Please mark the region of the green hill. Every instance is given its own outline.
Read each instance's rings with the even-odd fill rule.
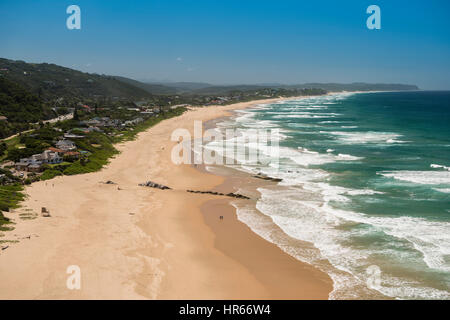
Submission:
[[[131,99],[137,99],[150,98],[151,94],[145,90],[111,76],[86,73],[53,64],[42,63],[38,64],[21,61],[17,61],[0,58],[0,75],[12,81],[20,84],[32,93],[44,99],[53,99],[62,97],[67,98],[71,97],[78,98],[97,98],[101,97]]]
[[[41,98],[29,92],[25,88],[18,84],[2,77],[0,77],[0,116],[8,118],[7,119],[1,118],[0,123],[0,138],[6,137],[19,131],[29,129],[31,124],[44,120],[49,119],[54,116],[52,109],[42,102]]]
[[[176,88],[171,87],[159,84],[147,83],[142,82],[128,78],[117,76],[113,77],[120,81],[136,87],[142,89],[151,94],[155,94],[155,95],[159,94],[163,95],[172,94],[176,94],[180,91]]]

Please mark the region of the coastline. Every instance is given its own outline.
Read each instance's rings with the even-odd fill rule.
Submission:
[[[66,176],[36,183],[26,188],[29,198],[23,203],[23,207],[6,215],[17,223],[14,230],[6,233],[0,240],[19,240],[0,253],[0,299],[282,299],[327,299],[332,287],[331,279],[324,273],[291,257],[273,244],[262,239],[236,218],[235,208],[230,205],[229,198],[203,194],[188,194],[185,189],[208,190],[227,184],[223,177],[200,171],[188,165],[174,165],[170,160],[171,149],[176,144],[170,141],[170,133],[177,128],[185,128],[192,132],[194,119],[206,121],[230,115],[230,111],[258,104],[282,100],[281,98],[253,101],[231,105],[195,108],[178,117],[166,120],[139,134],[138,139],[115,146],[121,151],[102,171],[75,176]],[[78,265],[81,270],[81,290],[68,290],[66,286],[66,268],[71,265]],[[17,214],[29,209],[36,213],[44,206],[49,209],[52,217],[46,218],[40,216],[33,220],[19,220]],[[173,190],[161,190],[139,187],[146,179],[170,186]],[[217,213],[226,217],[219,226]],[[100,182],[112,180],[117,185],[107,185]]]

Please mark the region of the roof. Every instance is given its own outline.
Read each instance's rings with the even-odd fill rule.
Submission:
[[[72,151],[68,151],[70,152],[66,152],[65,155],[68,156],[73,156],[80,155],[80,153],[78,152]]]
[[[46,149],[53,152],[64,153],[65,153],[65,151],[61,149],[53,147],[49,147],[51,148]]]
[[[27,166],[31,164],[29,162],[25,162],[19,161],[21,162],[16,162],[15,165],[23,166]]]
[[[70,141],[72,140],[67,140],[63,139],[65,140],[60,140],[56,143],[59,144],[65,144],[69,145],[70,143],[70,145],[74,145],[74,142]]]

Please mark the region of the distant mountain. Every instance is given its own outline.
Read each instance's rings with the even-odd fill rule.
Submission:
[[[320,88],[329,91],[399,91],[416,90],[420,90],[416,85],[402,84],[393,84],[375,83],[377,84],[355,82],[355,83],[346,84],[336,83],[308,83],[296,85],[289,85],[284,87],[291,88],[297,88],[301,89],[306,88]]]
[[[42,63],[38,64],[21,61],[17,61],[0,58],[0,75],[11,81],[18,83],[33,94],[43,98],[48,99],[63,97],[89,98],[98,97],[112,97],[132,99],[139,99],[151,97],[151,93],[130,83],[111,76],[86,73],[53,64]]]
[[[214,86],[212,85],[207,83],[191,82],[164,82],[160,84],[168,87],[175,88],[177,91],[182,92],[190,91],[204,88]]]
[[[269,87],[267,87],[255,85],[232,85],[228,86],[212,86],[199,89],[195,90],[192,90],[191,93],[193,93],[201,95],[215,95],[226,94],[231,92],[244,91],[242,92],[248,91],[252,91],[267,88]]]
[[[191,90],[189,93],[203,95],[217,95],[226,94],[235,91],[253,91],[267,88],[290,89],[311,89],[309,88],[322,89],[328,91],[338,92],[343,91],[393,91],[416,90],[420,90],[416,85],[400,84],[381,84],[359,83],[342,84],[336,83],[309,83],[294,85],[287,85],[272,83],[274,84],[241,85],[214,86],[204,87],[199,89]]]

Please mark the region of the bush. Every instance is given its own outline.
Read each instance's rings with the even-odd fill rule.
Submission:
[[[0,214],[0,231],[3,231],[8,230],[3,226],[10,223],[8,218],[4,217],[4,216],[1,211]],[[3,210],[0,206],[0,210],[6,211],[4,210]]]
[[[53,178],[57,176],[61,176],[63,173],[61,171],[53,169],[46,169],[42,175],[41,175],[40,179],[43,180],[48,180]]]
[[[12,208],[16,208],[18,207],[18,203],[24,200],[26,196],[22,193],[23,189],[23,186],[18,184],[13,184],[15,185],[0,186],[0,210],[3,211],[8,211]],[[3,220],[6,219],[3,216]]]

